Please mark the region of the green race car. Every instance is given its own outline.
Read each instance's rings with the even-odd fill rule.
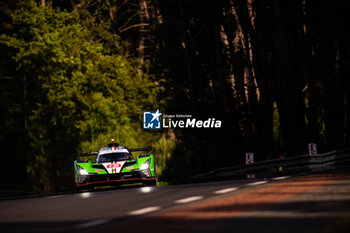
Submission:
[[[138,151],[149,151],[153,148],[145,148],[129,149],[116,143],[111,143],[106,147],[102,148],[99,152],[94,152],[86,154],[80,154],[80,156],[97,155],[96,163],[94,163],[90,160],[78,160],[74,161],[75,183],[77,188],[92,188],[96,186],[103,186],[118,185],[134,183],[142,183],[145,185],[156,185],[156,175],[153,154],[145,154],[139,155],[135,160],[131,152]]]

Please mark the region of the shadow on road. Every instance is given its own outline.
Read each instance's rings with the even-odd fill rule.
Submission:
[[[299,178],[246,189],[241,192],[226,195],[192,205],[184,205],[165,212],[159,212],[155,215],[146,217],[127,217],[110,219],[103,226],[83,225],[87,222],[24,222],[0,223],[1,232],[28,232],[78,232],[113,233],[117,232],[140,233],[217,233],[226,232],[253,233],[257,232],[262,233],[272,232],[283,233],[313,233],[317,232],[326,233],[342,233],[349,232],[350,226],[350,180],[348,176],[330,174],[328,175],[315,175],[305,178]],[[100,219],[97,215],[95,219]]]

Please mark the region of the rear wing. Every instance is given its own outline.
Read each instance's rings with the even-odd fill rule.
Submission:
[[[151,151],[152,149],[152,147],[146,147],[144,148],[133,148],[129,149],[127,148],[129,152],[144,151]],[[88,153],[79,153],[78,156],[79,157],[85,156],[98,155],[99,152],[90,152]]]
[[[152,147],[147,147],[145,148],[133,148],[129,149],[128,148],[129,152],[142,151],[151,151],[152,149]]]
[[[128,149],[130,153],[131,152],[139,152],[137,151],[147,152],[152,150],[152,147],[148,147],[144,148],[134,148]],[[139,158],[146,157],[150,156],[150,153],[146,153],[148,154],[141,154],[137,157]]]
[[[82,153],[78,154],[79,158],[81,156],[87,156],[94,155],[98,155],[98,152],[91,152],[89,153]]]
[[[91,152],[89,153],[80,153],[78,154],[76,162],[79,163],[87,163],[91,160],[96,158],[92,157],[92,156],[94,156],[98,155],[98,152]],[[91,156],[91,157],[87,157],[87,156]]]

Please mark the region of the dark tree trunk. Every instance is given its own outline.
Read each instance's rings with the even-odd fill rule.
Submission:
[[[142,66],[144,62],[145,57],[144,59],[145,41],[146,34],[145,23],[147,18],[147,4],[146,0],[140,0],[139,5],[139,15],[140,21],[139,34],[139,38],[138,55],[140,63],[139,72],[142,76]]]
[[[301,25],[299,25],[298,17],[300,8],[298,4],[300,2],[278,0],[280,1],[274,1],[274,7],[276,26],[273,37],[275,42],[275,59],[277,75],[280,81],[280,87],[279,100],[277,101],[281,123],[282,132],[284,136],[285,144],[287,153],[290,155],[300,154],[306,152],[307,147],[305,138],[306,130],[304,114],[305,110],[302,93],[304,83],[301,76],[300,71],[298,48],[298,37],[301,33]]]
[[[301,58],[303,62],[303,66],[302,69],[304,77],[305,77],[307,86],[306,86],[305,90],[308,96],[308,108],[306,112],[308,123],[308,142],[313,142],[320,146],[321,142],[320,135],[319,136],[320,126],[319,117],[321,114],[321,103],[320,99],[322,92],[319,86],[320,82],[318,71],[315,67],[316,67],[317,63],[315,62],[314,47],[314,34],[313,30],[314,22],[313,11],[315,8],[308,0],[305,4],[304,26],[305,26],[303,39],[302,54]]]
[[[262,149],[265,159],[272,155],[274,149],[273,140],[273,97],[275,91],[273,87],[271,78],[272,74],[270,61],[269,50],[271,53],[272,42],[269,38],[268,29],[268,25],[272,24],[271,14],[268,10],[264,1],[257,1],[255,5],[256,18],[255,21],[255,36],[253,40],[253,54],[255,58],[253,64],[260,93],[260,100],[258,124],[260,128],[261,136],[259,146]]]
[[[324,98],[325,123],[326,127],[327,148],[330,150],[338,148],[343,145],[344,119],[342,112],[344,105],[344,101],[343,86],[335,68],[337,64],[336,57],[338,56],[336,53],[336,41],[334,28],[335,22],[334,17],[337,12],[335,11],[334,2],[325,1],[321,4],[322,10],[320,16],[320,23],[324,26],[320,30],[320,49],[319,53],[321,62],[320,66],[322,71],[323,88]]]

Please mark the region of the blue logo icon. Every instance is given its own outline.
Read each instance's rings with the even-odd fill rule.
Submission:
[[[143,115],[143,128],[146,129],[160,129],[161,127],[161,114],[158,109],[155,113],[155,111],[144,112]]]

